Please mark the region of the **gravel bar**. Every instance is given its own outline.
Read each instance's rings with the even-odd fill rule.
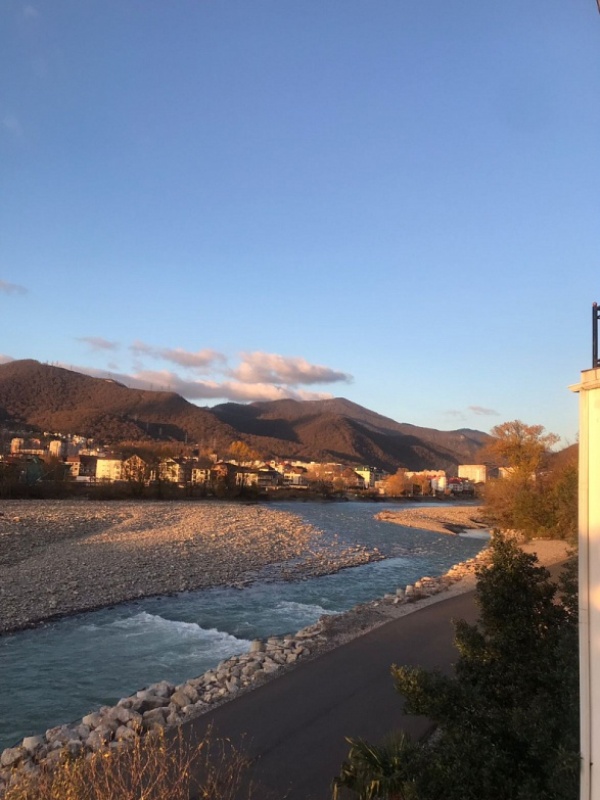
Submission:
[[[382,558],[380,552],[362,547],[345,547],[290,512],[253,504],[206,502],[185,502],[9,501],[0,502],[0,633],[31,627],[53,618],[145,597],[220,586],[244,586],[262,576],[268,566],[268,579],[289,579],[326,574]]]

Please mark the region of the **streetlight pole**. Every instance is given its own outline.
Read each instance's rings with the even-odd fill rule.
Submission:
[[[579,650],[580,672],[580,744],[582,764],[580,791],[580,800],[592,800],[600,796],[600,775],[598,771],[600,764],[600,361],[598,357],[598,338],[600,323],[598,307],[595,302],[593,306],[592,368],[581,373],[581,383],[570,388],[579,394]]]

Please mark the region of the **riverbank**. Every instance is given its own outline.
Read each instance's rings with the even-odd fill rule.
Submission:
[[[332,649],[372,630],[392,620],[397,619],[427,606],[473,590],[477,586],[476,570],[487,562],[487,551],[485,550],[477,557],[456,565],[440,578],[434,579],[426,576],[415,583],[407,599],[401,589],[396,595],[389,594],[378,600],[357,606],[342,614],[320,620],[328,634],[321,643],[320,652]],[[539,539],[520,544],[522,551],[535,555],[540,565],[546,567],[565,561],[572,551],[572,547],[563,540],[543,540]],[[406,600],[410,602],[400,602],[398,598]]]
[[[385,510],[376,515],[376,519],[408,527],[416,528],[448,534],[454,534],[469,530],[489,529],[490,525],[485,518],[484,510],[481,506],[471,505],[461,505],[453,507],[449,506],[438,507],[414,508],[398,510]]]
[[[485,550],[476,557],[455,566],[439,577],[424,577],[410,585],[401,587],[379,599],[357,606],[342,614],[322,617],[318,622],[291,635],[270,637],[265,641],[255,640],[247,652],[232,657],[200,676],[175,685],[163,680],[120,700],[115,707],[104,706],[73,723],[52,728],[41,734],[27,737],[18,745],[0,753],[0,797],[14,770],[36,771],[43,765],[50,767],[60,759],[65,750],[74,755],[107,747],[115,747],[153,730],[174,727],[188,722],[294,668],[300,663],[312,660],[399,618],[442,600],[447,600],[475,588],[477,567],[486,563],[488,556]],[[527,552],[535,552],[540,562],[547,565],[563,560],[569,549],[563,541],[536,541],[523,546]]]
[[[0,504],[0,634],[38,625],[48,620],[141,598],[220,586],[240,587],[260,578],[268,568],[270,579],[290,579],[327,574],[382,558],[378,551],[359,546],[345,547],[290,512],[255,504],[185,502],[27,501],[5,501]]]

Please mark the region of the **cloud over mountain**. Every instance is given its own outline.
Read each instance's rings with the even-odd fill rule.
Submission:
[[[320,383],[351,382],[353,376],[324,366],[311,364],[302,357],[287,357],[276,354],[260,352],[242,353],[242,363],[230,374],[238,380],[244,383],[266,383],[283,384],[289,386],[308,385]]]
[[[173,391],[190,400],[225,399],[231,401],[249,402],[279,400],[284,399],[313,400],[330,398],[331,394],[309,392],[273,385],[268,383],[260,384],[247,384],[235,381],[225,381],[197,380],[181,378],[174,372],[166,370],[143,370],[129,376],[119,376],[119,379],[127,384],[138,388]]]
[[[140,341],[135,341],[129,348],[138,358],[146,356],[156,360],[161,360],[173,363],[186,368],[197,369],[206,369],[215,365],[226,363],[226,357],[221,353],[215,350],[207,348],[193,352],[181,348],[155,347]]]
[[[176,392],[189,400],[223,400],[243,402],[271,401],[284,399],[305,400],[321,400],[331,398],[331,393],[311,391],[302,387],[352,381],[351,375],[324,365],[313,364],[303,358],[258,351],[241,353],[239,365],[230,364],[225,354],[213,348],[204,348],[193,351],[178,347],[157,346],[137,339],[125,349],[134,357],[130,369],[120,367],[114,362],[107,363],[106,368],[77,366],[78,371],[96,377],[110,377],[130,387]],[[76,340],[85,343],[96,354],[120,349],[120,344],[98,336],[81,336]],[[164,364],[163,368],[149,368],[148,359]]]

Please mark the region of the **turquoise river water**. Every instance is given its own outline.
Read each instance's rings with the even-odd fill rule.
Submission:
[[[481,539],[433,533],[377,521],[373,516],[381,510],[399,507],[392,504],[355,502],[341,503],[279,503],[276,507],[297,514],[329,536],[337,535],[342,544],[359,544],[379,548],[386,560],[343,570],[337,574],[290,583],[262,581],[243,589],[215,589],[142,600],[59,620],[39,628],[0,637],[0,672],[3,686],[0,695],[0,750],[16,743],[23,736],[42,733],[51,726],[75,720],[103,704],[114,704],[118,699],[162,678],[177,683],[200,674],[230,656],[247,650],[252,639],[295,632],[323,615],[340,613],[356,605],[382,596],[423,576],[443,574],[451,565],[475,556],[486,542]]]

